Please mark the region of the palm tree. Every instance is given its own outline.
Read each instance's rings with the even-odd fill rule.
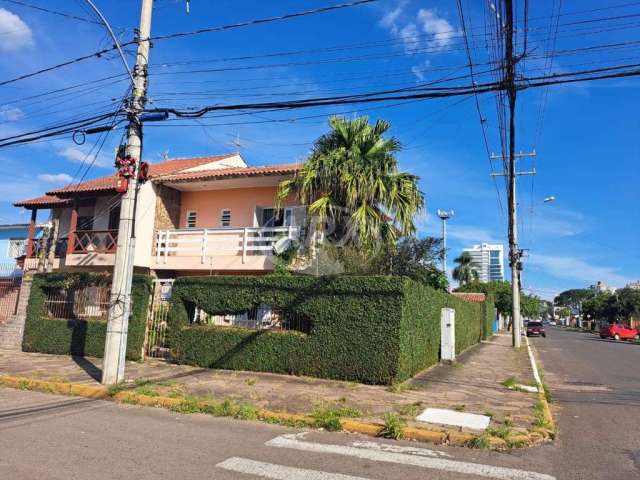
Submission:
[[[473,263],[471,255],[467,252],[464,252],[453,261],[458,264],[454,269],[452,273],[453,279],[457,281],[462,285],[478,280],[479,275]]]
[[[366,116],[350,120],[340,117],[332,117],[329,121],[331,130],[317,140],[303,168],[293,179],[284,181],[279,185],[278,202],[282,201],[291,195],[296,195],[303,204],[308,205],[309,217],[314,219],[316,226],[332,224],[336,227],[331,234],[335,238],[366,248],[381,240],[386,243],[415,233],[414,217],[424,206],[423,193],[418,189],[418,176],[399,171],[395,154],[402,148],[397,138],[382,138],[391,126],[387,121],[379,120],[371,126]]]

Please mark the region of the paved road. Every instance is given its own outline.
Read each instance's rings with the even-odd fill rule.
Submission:
[[[592,340],[583,335],[552,330],[546,339],[534,339],[550,379],[556,386],[562,434],[556,444],[537,448],[500,453],[449,447],[434,448],[410,442],[394,442],[338,433],[314,432],[306,433],[278,426],[213,418],[200,415],[179,415],[167,411],[8,389],[0,389],[0,479],[131,479],[141,480],[172,478],[184,480],[205,479],[367,480],[397,479],[410,480],[438,479],[447,480],[491,478],[520,480],[583,479],[627,480],[640,477],[631,457],[640,449],[638,424],[640,404],[638,378],[631,363],[640,356],[640,347]],[[607,363],[628,363],[612,378]],[[631,418],[618,418],[614,411],[622,411]]]
[[[531,339],[544,365],[547,382],[551,384],[557,408],[556,414],[560,427],[559,440],[550,458],[559,472],[563,463],[570,464],[559,478],[576,479],[618,479],[623,480],[640,478],[640,345],[601,339],[592,335],[551,328],[546,338]]]

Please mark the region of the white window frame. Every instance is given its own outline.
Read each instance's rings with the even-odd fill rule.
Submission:
[[[7,258],[14,258],[19,256],[23,254],[26,250],[27,239],[22,238],[9,238],[7,242]],[[11,255],[12,245],[21,245],[17,248],[19,255]]]
[[[186,228],[190,229],[197,228],[197,211],[195,210],[188,210],[186,213],[186,220],[185,224]],[[193,214],[193,225],[190,225],[190,218]]]
[[[220,210],[220,218],[219,223],[220,227],[224,228],[231,227],[232,210],[228,208],[223,208],[221,209]],[[228,216],[227,225],[224,225],[224,219],[226,213]]]

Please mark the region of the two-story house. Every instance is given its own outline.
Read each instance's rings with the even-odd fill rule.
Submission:
[[[292,164],[249,167],[239,154],[169,160],[150,166],[148,181],[140,186],[135,217],[135,247],[134,266],[137,271],[152,272],[161,278],[198,274],[264,273],[274,269],[273,244],[283,237],[298,238],[305,219],[306,209],[290,197],[278,211],[274,206],[277,186],[283,179],[290,178],[301,168],[302,164]],[[54,229],[55,249],[49,247],[52,269],[106,271],[113,267],[117,242],[121,194],[116,191],[117,176],[113,175],[74,184],[48,192],[43,196],[18,202],[14,205],[31,211],[32,225],[36,223],[38,210],[49,210]],[[35,238],[28,238],[25,269],[36,269],[38,255],[43,249],[43,242]]]

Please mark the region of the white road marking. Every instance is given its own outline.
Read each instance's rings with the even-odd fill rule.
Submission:
[[[424,448],[408,447],[396,445],[386,444],[368,441],[358,441],[352,443],[352,446],[359,448],[365,448],[382,451],[415,455],[433,457],[452,457],[448,453]]]
[[[522,384],[518,384],[517,383],[516,388],[530,393],[538,393],[538,388],[535,386],[526,385]]]
[[[366,478],[307,469],[303,469],[268,463],[237,457],[232,457],[216,465],[216,467],[231,471],[258,476],[271,479],[282,480],[370,480]]]
[[[488,426],[490,421],[490,417],[485,415],[480,415],[445,409],[432,408],[428,408],[415,418],[419,421],[436,424],[445,425],[449,425],[478,430],[485,430]]]
[[[415,466],[443,471],[474,475],[502,480],[556,480],[555,477],[545,474],[515,469],[453,460],[412,455],[400,453],[360,448],[349,446],[318,443],[301,440],[306,434],[289,434],[280,436],[266,442],[267,446],[319,453],[326,453],[349,456],[369,460]]]

